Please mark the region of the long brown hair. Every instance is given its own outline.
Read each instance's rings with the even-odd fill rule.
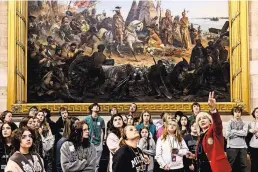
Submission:
[[[177,126],[175,133],[176,139],[177,137],[178,142],[181,142],[182,140],[182,135],[181,137],[179,126],[176,120],[174,119],[170,122],[174,122]],[[169,123],[165,124],[165,130],[164,128],[163,132],[161,136],[161,140],[165,141],[166,140],[168,135],[169,135],[168,130],[168,124]]]
[[[147,113],[150,115],[149,124],[153,124],[153,122],[150,112],[146,110],[144,110],[141,114],[140,119],[140,123],[139,121],[140,124],[143,123],[143,116],[146,112]]]

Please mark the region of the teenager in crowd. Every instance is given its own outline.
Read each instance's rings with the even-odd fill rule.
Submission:
[[[139,123],[141,123],[136,126],[136,127],[138,131],[145,126],[146,128],[147,126],[151,134],[151,136],[155,141],[156,139],[156,127],[153,123],[150,113],[147,111],[143,111],[141,115]]]
[[[33,107],[30,107],[29,111],[28,116],[35,117],[38,111],[38,108],[35,106],[31,106]]]
[[[113,107],[109,110],[111,117],[116,114],[118,114],[117,108],[115,107]],[[107,123],[107,133],[109,133],[111,125],[111,121],[110,119]]]
[[[45,116],[45,119],[46,121],[49,125],[51,129],[52,134],[55,135],[58,133],[58,128],[57,130],[56,123],[55,122],[51,120],[51,111],[49,109],[45,108],[42,109],[42,110]]]
[[[11,138],[12,132],[16,129],[8,122],[3,122],[5,123],[1,126],[0,139],[0,163],[1,167],[0,171],[3,172],[6,166],[11,152],[13,147],[12,145]]]
[[[247,168],[247,146],[245,138],[247,136],[248,132],[248,124],[244,122],[241,118],[242,112],[242,108],[237,106],[237,107],[232,108],[231,114],[233,115],[233,119],[229,121],[227,128],[226,134],[227,142],[227,157],[233,171],[238,170],[241,172],[246,172]]]
[[[69,113],[65,107],[60,107],[59,112],[59,116],[60,116],[58,120],[56,122],[57,133],[56,138],[56,142],[62,137],[64,128],[66,121],[67,118],[68,120]]]
[[[96,166],[96,158],[97,158],[96,154],[96,150],[93,144],[90,143],[89,138],[89,128],[87,124],[83,121],[81,122],[76,123],[76,125],[71,128],[71,133],[67,141],[62,145],[61,150],[61,165],[63,172],[80,171],[91,172],[95,172]]]
[[[135,127],[133,126],[126,126],[123,131],[122,141],[120,141],[124,144],[117,150],[113,157],[113,163],[112,168],[113,172],[145,172],[146,170],[146,165],[150,163],[150,162],[149,158],[145,155],[143,153],[140,148],[136,147],[140,137],[139,133]]]
[[[251,139],[249,143],[249,149],[251,160],[251,172],[258,172],[258,165],[256,164],[258,161],[258,107],[257,107],[253,110],[252,115],[254,119],[249,125],[249,131],[251,134]]]
[[[45,169],[47,171],[52,172],[53,162],[53,157],[54,153],[53,150],[55,138],[54,137],[52,134],[51,129],[49,125],[46,121],[44,113],[41,109],[36,115],[40,122],[40,127],[38,130],[39,133],[41,137],[43,148],[43,157]]]
[[[33,144],[37,153],[42,157],[43,157],[43,145],[41,136],[39,132],[40,126],[40,121],[36,116],[34,117],[33,118],[33,123],[35,135],[35,141],[34,139]]]
[[[17,129],[18,128],[16,124],[12,121],[12,112],[7,110],[3,112],[2,113],[1,115],[3,122],[7,122],[11,124],[12,126],[12,128]]]
[[[88,107],[91,114],[86,117],[85,120],[89,127],[89,130],[90,142],[94,144],[95,148],[96,148],[97,154],[96,165],[97,163],[96,172],[97,172],[99,167],[99,164],[103,149],[103,144],[105,133],[105,123],[103,118],[98,115],[100,110],[100,108],[99,104],[95,103],[94,103]]]
[[[163,112],[160,114],[160,118],[162,119],[160,119],[155,123],[156,129],[157,132],[163,125],[163,119],[165,112]]]
[[[63,172],[62,168],[61,167],[60,154],[61,154],[60,150],[64,142],[67,141],[71,133],[72,128],[74,128],[77,124],[78,122],[79,124],[79,119],[75,117],[70,118],[72,119],[67,119],[66,123],[65,123],[63,135],[61,139],[57,142],[56,149],[56,166],[57,172]]]
[[[19,128],[26,127],[27,127],[34,130],[35,126],[34,128],[33,117],[27,116],[29,117],[26,117],[22,118],[21,122],[19,124]]]
[[[107,137],[107,146],[110,152],[109,165],[109,172],[112,172],[112,167],[113,161],[112,163],[113,155],[119,148],[119,143],[122,133],[123,129],[125,126],[124,122],[123,121],[122,116],[120,114],[116,114],[112,116],[110,122],[110,132]]]
[[[197,126],[198,128],[196,121],[192,120],[190,124],[191,132],[183,137],[186,143],[189,150],[192,154],[195,154],[196,150],[196,148],[198,141],[198,131]],[[195,159],[189,159],[185,157],[184,156],[185,172],[197,172],[197,164]]]
[[[3,125],[4,121],[0,118],[0,127]]]
[[[157,161],[160,166],[161,171],[178,172],[184,172],[183,157],[184,156],[189,152],[187,146],[180,133],[179,127],[177,122],[174,118],[173,120],[168,122],[163,133],[157,142],[156,153],[156,157],[155,157]]]
[[[134,126],[134,120],[132,115],[128,115],[126,116],[127,118],[127,125],[130,126]]]
[[[196,102],[194,102],[191,106],[192,114],[189,118],[190,121],[195,120],[198,114],[201,110],[200,104]]]
[[[121,115],[123,119],[123,121],[127,126],[127,119],[126,115],[122,114]]]
[[[222,122],[219,114],[216,108],[216,101],[214,97],[214,92],[210,92],[209,95],[208,102],[209,110],[211,114],[211,115],[205,112],[201,112],[197,115],[196,119],[196,123],[197,123],[201,130],[201,134],[198,140],[197,154],[196,152],[197,157],[198,169],[201,172],[231,172],[231,168],[229,163],[224,153],[224,139],[222,131]]]
[[[14,148],[15,153],[11,156],[7,164],[5,171],[8,172],[22,172],[20,171],[29,172],[45,172],[43,160],[41,158],[37,153],[35,153],[33,146],[33,141],[35,138],[32,130],[27,128],[28,127],[22,127],[24,128],[20,128],[15,131],[12,140],[12,144]]]
[[[174,116],[170,113],[164,113],[163,120],[163,122],[162,127],[161,125],[157,131],[156,138],[158,139],[162,134],[165,128],[165,127],[169,121],[172,121],[173,117]]]
[[[187,116],[183,114],[180,118],[178,124],[179,124],[179,128],[181,133],[181,137],[182,136],[186,135],[190,133],[190,122]]]
[[[146,171],[149,172],[153,172],[154,170],[154,158],[156,151],[156,147],[154,139],[151,137],[150,136],[150,132],[148,127],[144,126],[140,129],[140,141],[139,139],[138,147],[142,150],[144,154],[148,156],[150,160],[150,164],[147,164],[146,167]]]
[[[137,112],[137,107],[136,103],[131,103],[130,108],[129,106],[129,111],[128,115],[132,115],[134,121],[134,125],[135,125],[139,124],[140,116]]]
[[[181,118],[181,116],[183,116],[184,115],[182,111],[176,111],[175,114],[175,119],[179,122]]]

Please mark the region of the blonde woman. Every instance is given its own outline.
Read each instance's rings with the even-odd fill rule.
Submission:
[[[156,153],[156,157],[155,157],[159,165],[160,165],[161,171],[178,172],[184,172],[183,156],[187,155],[189,152],[188,148],[185,142],[181,136],[180,133],[179,127],[177,122],[174,118],[171,122],[170,120],[166,126],[165,124],[165,129],[163,133],[157,142]]]
[[[173,115],[170,113],[164,113],[164,115],[162,115],[162,123],[160,122],[156,123],[156,128],[157,132],[156,136],[157,140],[162,134],[165,128],[165,124],[166,124],[173,119]]]
[[[196,152],[199,171],[202,172],[230,172],[232,171],[229,163],[224,153],[224,139],[222,131],[223,126],[222,125],[222,121],[218,112],[216,108],[216,101],[214,97],[214,92],[210,92],[209,95],[208,103],[210,114],[205,112],[201,112],[197,115],[196,119],[196,123],[199,125],[199,129],[201,129],[200,138],[199,136],[197,147],[197,152]]]

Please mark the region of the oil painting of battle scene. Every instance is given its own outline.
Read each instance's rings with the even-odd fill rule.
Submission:
[[[43,0],[39,1],[29,1],[28,50],[28,102],[62,102],[66,103],[81,102],[171,102],[206,101],[209,91],[214,90],[218,100],[223,102],[230,101],[230,87],[229,42],[228,1],[178,1],[156,0],[128,0],[118,1],[114,0],[70,1],[54,1]]]

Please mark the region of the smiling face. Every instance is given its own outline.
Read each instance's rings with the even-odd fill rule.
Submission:
[[[120,116],[116,116],[115,118],[114,116],[113,123],[113,124],[115,128],[121,128],[123,125],[123,120]]]
[[[125,133],[128,140],[133,140],[138,138],[139,140],[140,135],[139,137],[139,132],[137,130],[135,126],[129,126],[125,127]]]
[[[7,113],[4,120],[7,122],[12,122],[12,113]]]
[[[10,137],[12,132],[11,128],[12,127],[8,125],[10,124],[4,124],[2,128],[2,134],[4,138]]]
[[[26,130],[27,131],[24,131],[21,138],[20,147],[23,148],[27,148],[27,149],[31,147],[33,142],[32,137],[32,133],[30,131]]]

